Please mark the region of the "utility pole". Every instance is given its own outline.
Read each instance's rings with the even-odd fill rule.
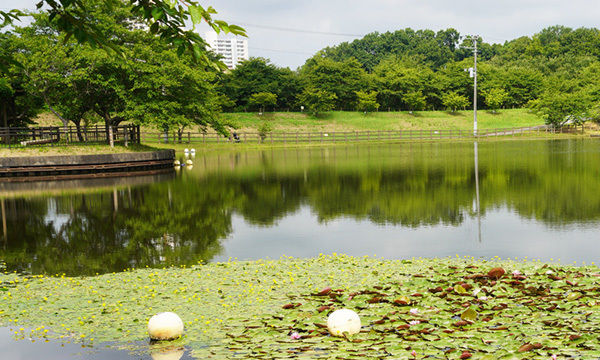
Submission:
[[[477,46],[478,36],[476,35],[471,38],[473,42],[473,47],[465,47],[468,49],[472,49],[474,52],[474,67],[464,70],[470,72],[470,77],[474,78],[474,98],[473,102],[474,114],[474,123],[473,136],[477,136],[478,133],[477,128]]]

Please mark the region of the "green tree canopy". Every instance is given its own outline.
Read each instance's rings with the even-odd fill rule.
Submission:
[[[305,89],[298,97],[298,100],[301,106],[306,106],[306,108],[316,116],[318,117],[322,112],[326,112],[334,109],[337,96],[334,94],[325,90],[310,87]]]
[[[272,106],[276,105],[277,101],[277,95],[274,94],[269,92],[261,92],[250,95],[250,101],[249,99],[250,104],[259,105],[260,109],[261,114],[267,106]]]
[[[36,21],[30,26],[16,30],[19,35],[16,39],[18,51],[17,59],[22,63],[23,71],[27,76],[27,89],[44,99],[48,107],[63,120],[65,127],[70,120],[79,127],[81,121],[91,118],[103,121],[107,127],[116,125],[126,120],[153,125],[165,130],[193,125],[210,126],[223,134],[227,133],[218,116],[219,109],[214,88],[214,74],[190,60],[178,56],[177,48],[163,42],[155,36],[129,25],[139,20],[124,2],[121,7],[109,7],[103,0],[85,0],[86,10],[93,18],[102,19],[102,32],[120,40],[120,47],[126,59],[117,59],[104,51],[85,44],[79,44],[65,39],[68,35],[61,34],[44,12],[36,16]],[[22,69],[14,69],[18,73]]]
[[[212,19],[216,12],[212,7],[203,7],[195,0],[103,0],[104,5],[110,10],[122,8],[128,2],[130,12],[138,19],[134,24],[142,25],[165,42],[175,47],[179,56],[188,50],[197,61],[207,64],[217,65],[207,54],[206,43],[195,31],[187,29],[186,22],[191,21],[194,26],[205,22],[218,33],[222,32],[245,36],[245,29],[219,20]],[[114,38],[104,32],[105,23],[90,12],[88,0],[40,0],[37,6],[38,10],[42,9],[48,14],[48,18],[56,27],[60,31],[66,34],[65,40],[73,37],[79,42],[106,49],[111,49],[123,55],[118,43],[114,43]],[[18,19],[25,14],[17,10],[0,11],[0,19],[5,24],[9,24]]]
[[[356,93],[358,100],[357,106],[357,110],[367,112],[375,111],[381,106],[377,101],[377,97],[378,93],[375,91],[368,92],[364,91],[357,91]]]
[[[462,108],[467,106],[469,103],[468,99],[464,96],[459,94],[456,92],[450,92],[443,95],[443,104],[453,112],[455,112],[458,108]]]

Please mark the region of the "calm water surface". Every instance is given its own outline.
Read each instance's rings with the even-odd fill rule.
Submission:
[[[114,180],[16,184],[0,183],[0,198],[2,202],[2,236],[0,256],[9,271],[39,274],[89,275],[139,267],[190,264],[238,259],[278,258],[282,256],[307,257],[333,253],[401,259],[419,257],[471,256],[478,258],[525,258],[566,263],[600,263],[598,248],[600,223],[600,140],[554,140],[550,141],[508,141],[504,142],[391,144],[239,152],[197,153],[193,158],[194,166],[180,168],[171,174]],[[12,346],[0,334],[0,352]]]
[[[357,256],[382,256],[390,260],[421,257],[470,256],[486,258],[532,258],[565,262],[599,262],[596,252],[600,224],[600,140],[557,140],[525,142],[388,144],[380,145],[197,154],[192,167],[184,167],[170,174],[107,180],[18,184],[0,183],[0,196],[2,203],[2,232],[0,256],[9,271],[75,275],[103,273],[138,267],[189,264],[237,259],[278,258],[282,256],[309,257],[336,252]]]

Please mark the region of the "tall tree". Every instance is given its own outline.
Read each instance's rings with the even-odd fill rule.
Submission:
[[[357,99],[356,91],[366,90],[370,90],[371,85],[369,84],[365,70],[361,68],[360,63],[355,59],[349,59],[343,62],[337,62],[327,59],[316,59],[307,63],[300,72],[302,74],[309,87],[317,89],[323,90],[336,96],[336,107],[345,110],[353,109],[356,105]]]
[[[189,19],[194,26],[205,22],[218,33],[222,32],[245,36],[245,30],[238,26],[227,23],[221,20],[214,20],[213,16],[217,12],[211,7],[205,8],[193,0],[103,0],[110,13],[114,9],[122,8],[125,3],[129,3],[130,12],[140,19],[139,23],[145,24],[151,33],[156,35],[165,42],[177,48],[177,54],[182,54],[188,50],[196,60],[206,64],[223,66],[208,56],[207,44],[195,31],[187,29],[186,23]],[[43,9],[48,15],[49,20],[53,22],[59,30],[67,35],[66,39],[73,37],[80,43],[86,43],[92,46],[111,49],[123,55],[119,44],[114,42],[114,38],[104,32],[102,28],[103,23],[89,11],[87,0],[40,0],[37,5],[37,9]],[[9,24],[18,19],[25,14],[17,10],[0,11],[0,19],[5,24]]]
[[[213,128],[222,133],[227,133],[217,114],[219,109],[216,104],[213,83],[214,74],[190,60],[177,56],[177,49],[162,42],[155,36],[130,25],[138,20],[126,6],[112,8],[113,12],[108,12],[105,3],[99,0],[86,0],[87,11],[102,21],[103,34],[110,34],[121,42],[121,51],[126,55],[126,59],[119,59],[85,44],[77,45],[71,41],[64,42],[63,35],[59,34],[44,13],[40,14],[32,26],[20,30],[23,50],[19,56],[29,80],[29,89],[33,92],[38,91],[49,107],[66,122],[71,121],[78,126],[83,117],[92,114],[103,121],[108,130],[126,120],[153,125],[165,130],[176,128],[180,130],[192,124]]]

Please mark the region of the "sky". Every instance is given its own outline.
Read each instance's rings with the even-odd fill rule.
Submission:
[[[240,0],[199,0],[200,5],[213,7],[218,13],[214,18],[242,26],[247,30],[250,56],[264,58],[279,67],[287,67],[294,70],[321,49],[362,38],[366,34],[377,32],[382,33],[409,28],[416,30],[428,29],[436,31],[454,28],[463,36],[478,35],[487,43],[502,43],[523,36],[531,36],[550,26],[560,25],[572,28],[600,28],[600,0],[453,0]],[[34,9],[38,0],[0,0],[0,9],[23,8]],[[209,28],[204,25],[196,29],[202,36]]]

